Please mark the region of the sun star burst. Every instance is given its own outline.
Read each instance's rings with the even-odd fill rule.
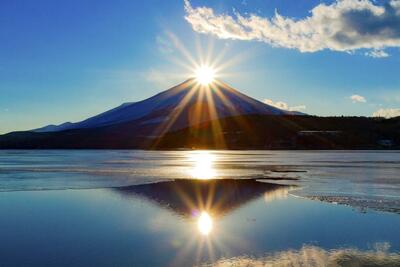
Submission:
[[[201,66],[201,67],[197,69],[195,74],[198,82],[203,85],[208,85],[214,81],[215,75],[215,71],[212,67],[206,66]]]

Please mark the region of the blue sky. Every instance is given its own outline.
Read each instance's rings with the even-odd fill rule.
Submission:
[[[365,6],[360,6],[360,0],[346,0],[342,7],[336,1],[284,0],[233,0],[219,1],[193,0],[186,3],[182,0],[156,1],[104,0],[88,1],[54,1],[50,0],[28,1],[2,0],[0,6],[0,133],[34,128],[50,124],[81,120],[121,104],[145,99],[182,81],[190,75],[190,71],[181,65],[190,63],[182,52],[182,46],[198,61],[200,56],[199,46],[205,55],[213,47],[212,60],[225,51],[222,62],[231,62],[220,71],[220,78],[242,92],[260,100],[290,108],[296,107],[309,114],[324,115],[352,115],[371,116],[380,110],[381,114],[400,114],[400,59],[399,54],[400,38],[398,29],[400,18],[400,1],[363,1]],[[344,28],[336,28],[337,20],[322,26],[318,16],[325,16],[333,12],[338,13]],[[318,31],[322,28],[337,32],[339,37],[331,40]],[[358,35],[353,34],[343,37],[353,26]],[[316,16],[309,12],[314,9]],[[274,21],[279,16],[282,21]],[[305,36],[302,31],[311,33]]]

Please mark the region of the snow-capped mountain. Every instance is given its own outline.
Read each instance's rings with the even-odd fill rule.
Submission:
[[[243,94],[224,83],[220,81],[214,81],[210,86],[199,85],[195,79],[189,79],[182,83],[145,100],[138,102],[126,103],[100,114],[77,123],[73,123],[67,122],[60,125],[50,125],[31,131],[38,132],[54,132],[75,129],[89,129],[113,125],[128,122],[134,122],[141,125],[160,124],[168,125],[169,129],[178,129],[186,127],[206,121],[232,116],[252,114],[277,115],[300,115],[301,113],[286,111],[277,108],[266,104]]]

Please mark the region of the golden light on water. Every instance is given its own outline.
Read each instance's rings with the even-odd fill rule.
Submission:
[[[197,223],[199,232],[204,235],[208,235],[212,230],[213,226],[213,222],[211,217],[207,212],[203,211],[200,215]]]
[[[207,151],[197,151],[195,152],[189,156],[189,160],[193,163],[193,165],[191,169],[191,175],[193,178],[200,179],[211,179],[215,177],[216,173],[213,165],[215,160],[215,155]]]
[[[197,69],[195,75],[198,82],[203,85],[208,85],[214,81],[215,75],[215,71],[212,67],[204,65]]]
[[[274,201],[274,200],[285,199],[288,197],[289,191],[290,188],[280,188],[282,189],[277,189],[273,191],[269,192],[265,192],[264,195],[264,200],[266,203]]]
[[[296,187],[292,186],[286,186],[279,189],[276,189],[272,191],[265,192],[264,195],[264,199],[265,203],[268,203],[277,200],[287,199],[289,195],[291,190],[296,189]]]

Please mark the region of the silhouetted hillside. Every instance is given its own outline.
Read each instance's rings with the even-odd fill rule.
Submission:
[[[353,117],[323,117],[307,116],[245,115],[225,118],[199,124],[191,127],[168,133],[160,136],[159,125],[155,124],[142,125],[136,121],[132,121],[105,127],[86,129],[78,129],[55,132],[15,132],[0,136],[0,148],[35,149],[33,148],[51,149],[55,148],[62,149],[80,148],[111,149],[166,149],[189,148],[254,149],[400,149],[400,118],[387,119],[379,118]]]
[[[173,148],[177,147],[196,148],[218,148],[241,149],[368,149],[399,148],[400,140],[400,118],[389,119],[358,117],[326,117],[304,116],[261,116],[256,115],[226,118],[212,123],[206,123],[193,127],[170,133],[159,139],[155,146],[159,148]],[[221,131],[212,129],[222,129]]]

